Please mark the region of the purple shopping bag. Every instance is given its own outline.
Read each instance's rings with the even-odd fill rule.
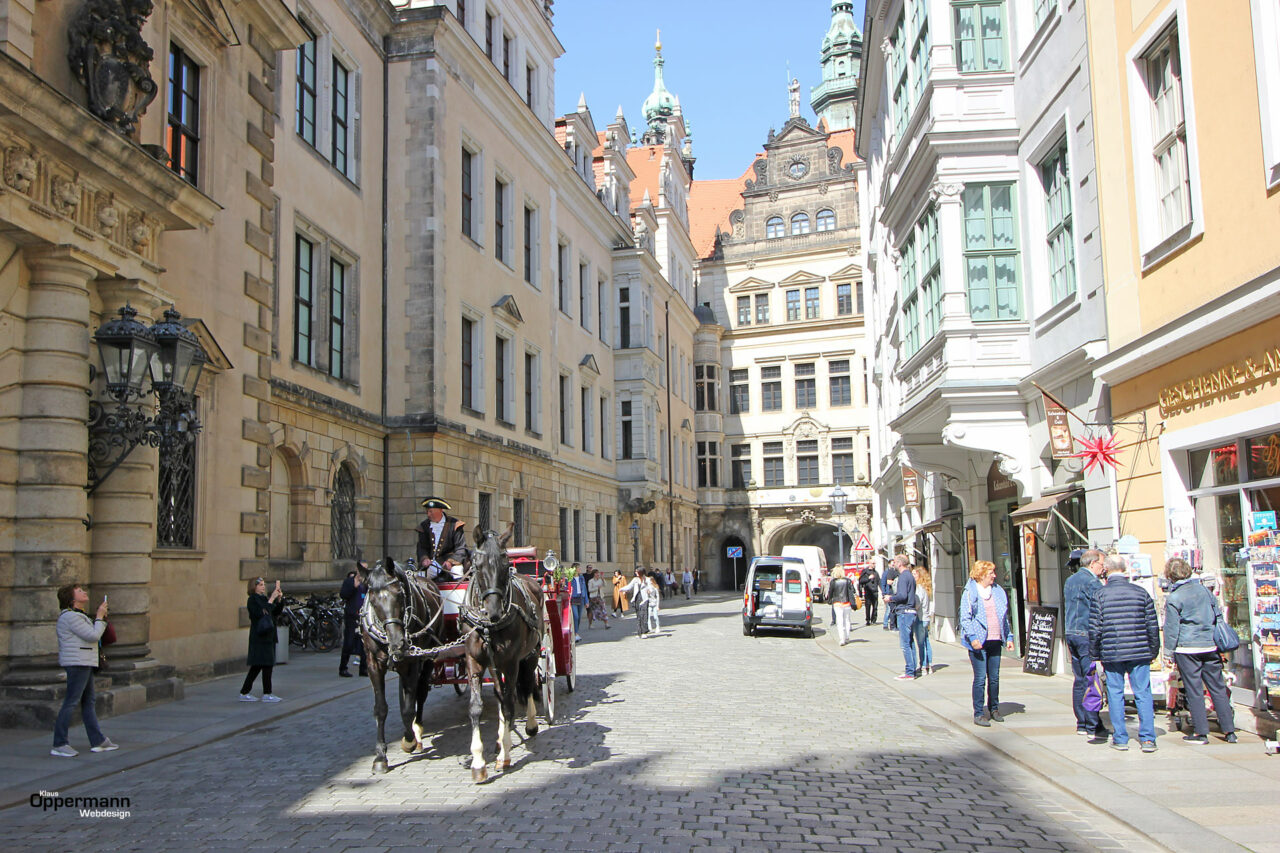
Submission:
[[[1098,662],[1094,662],[1087,676],[1087,682],[1082,704],[1084,709],[1093,712],[1098,712],[1103,708],[1106,693],[1105,682],[1105,676],[1102,668]]]

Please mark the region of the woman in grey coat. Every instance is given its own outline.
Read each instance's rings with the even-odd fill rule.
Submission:
[[[1184,693],[1195,732],[1182,737],[1190,745],[1208,744],[1208,721],[1204,692],[1208,689],[1221,729],[1228,743],[1236,743],[1234,715],[1223,673],[1223,663],[1213,638],[1213,625],[1219,611],[1214,595],[1192,576],[1192,570],[1185,560],[1173,558],[1166,563],[1165,574],[1173,585],[1165,601],[1164,655],[1175,662],[1183,683]]]
[[[107,626],[106,618],[108,609],[105,597],[97,610],[96,617],[91,619],[83,610],[89,596],[79,584],[70,584],[59,589],[57,595],[61,610],[56,627],[59,650],[59,663],[66,670],[66,693],[55,723],[52,756],[73,757],[79,753],[69,743],[69,727],[74,709],[79,706],[92,752],[105,752],[119,748],[101,732],[96,715],[93,676],[99,661],[99,642]]]
[[[273,625],[284,608],[283,593],[278,579],[270,596],[266,596],[266,583],[262,577],[249,582],[247,606],[250,621],[248,651],[246,663],[250,667],[240,691],[240,701],[250,702],[259,700],[250,693],[255,678],[262,673],[263,702],[278,702],[282,700],[272,692],[272,672],[275,661],[275,649],[277,642],[277,634],[273,629],[268,636],[258,637],[257,626],[264,612],[270,612]]]

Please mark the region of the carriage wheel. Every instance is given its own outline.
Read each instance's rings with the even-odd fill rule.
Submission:
[[[554,652],[550,642],[550,633],[544,636],[543,646],[538,663],[538,674],[544,710],[544,716],[548,726],[554,725],[556,712],[556,686]]]
[[[571,630],[568,634],[567,650],[566,682],[568,692],[573,692],[576,687],[576,637]]]

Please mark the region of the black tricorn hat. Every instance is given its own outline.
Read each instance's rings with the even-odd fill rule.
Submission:
[[[452,509],[448,502],[439,497],[430,496],[423,499],[421,503],[422,507],[429,509],[433,508],[448,511]]]

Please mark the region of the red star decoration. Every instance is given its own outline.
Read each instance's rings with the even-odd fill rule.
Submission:
[[[1108,432],[1100,435],[1077,439],[1084,449],[1072,456],[1076,458],[1081,458],[1086,460],[1084,468],[1085,473],[1090,473],[1094,467],[1104,468],[1108,465],[1113,468],[1118,468],[1117,452],[1119,447],[1118,440]]]

